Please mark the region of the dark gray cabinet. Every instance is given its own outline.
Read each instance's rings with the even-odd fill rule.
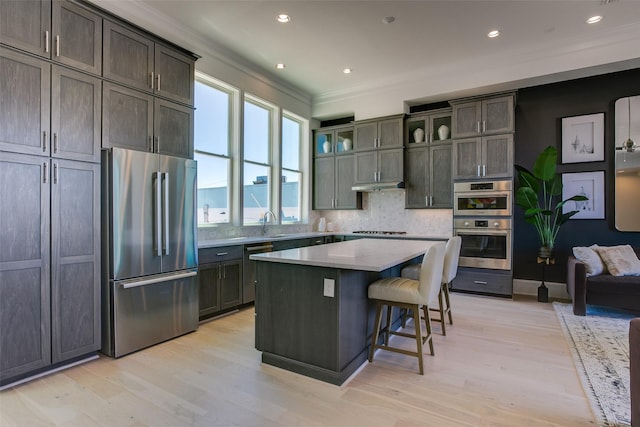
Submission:
[[[8,49],[0,48],[0,96],[3,101],[0,106],[0,150],[95,162],[100,161],[101,81],[97,78],[46,62]]]
[[[2,43],[94,74],[101,74],[102,30],[102,17],[77,4],[65,1],[37,0],[3,0],[0,4],[0,39]]]
[[[230,246],[228,247],[206,248],[199,249],[199,269],[198,273],[199,291],[199,316],[201,320],[212,316],[216,314],[241,305],[242,301],[242,268],[243,246]]]
[[[370,150],[382,148],[384,149],[398,147],[402,147],[403,143],[403,116],[396,116],[369,121],[358,122],[354,124],[354,136],[353,147],[355,151]]]
[[[354,184],[354,163],[355,159],[353,154],[316,158],[314,162],[314,193],[313,197],[314,209],[361,209],[362,198],[361,194],[356,192],[351,189]]]
[[[497,135],[456,140],[453,143],[453,179],[498,178],[504,177],[508,178],[513,176],[513,153],[514,149],[513,134],[506,134],[502,135]]]
[[[405,120],[405,147],[409,148],[440,141],[446,141],[451,139],[451,131],[452,111],[450,107],[445,109],[431,110],[427,112],[413,115]]]
[[[52,18],[51,58],[56,61],[92,74],[100,75],[102,71],[102,17],[77,4],[64,1],[52,1]]]
[[[353,126],[338,126],[319,129],[314,132],[314,140],[313,151],[314,157],[318,157],[342,153],[353,150],[353,143],[354,133]]]
[[[34,54],[49,58],[51,49],[51,0],[2,0],[0,3],[0,42]]]
[[[154,101],[154,131],[155,151],[161,154],[190,158],[193,158],[193,109],[189,107],[184,106],[168,101],[157,98]]]
[[[101,270],[100,231],[100,164],[54,159],[52,163],[51,192],[51,307],[52,364],[60,362],[99,350],[101,346],[100,301],[100,274]]]
[[[405,153],[405,208],[452,208],[452,143],[439,143],[441,144],[425,145],[408,149]]]
[[[55,65],[52,67],[51,116],[51,154],[53,157],[100,163],[101,133],[101,111],[102,83],[100,79],[62,67]]]
[[[0,351],[0,382],[5,380],[49,365],[51,361],[50,282],[50,178],[49,160],[45,158],[11,153],[3,153],[0,157],[0,258]]]
[[[478,100],[456,101],[451,102],[453,109],[453,121],[452,138],[464,138],[472,136],[505,133],[515,131],[514,95],[505,95],[503,96],[489,97]]]
[[[0,222],[0,339],[3,350],[0,356],[0,382],[44,367],[95,351],[100,348],[100,226],[100,206],[99,202],[100,168],[98,164],[54,159],[14,153],[3,153],[0,159],[0,182],[12,184],[0,186]]]
[[[403,148],[398,149],[387,149],[362,152],[358,152],[354,154],[355,160],[355,184],[395,182],[403,181]]]
[[[102,146],[106,148],[117,147],[190,158],[193,156],[193,109],[185,106],[162,99],[156,98],[152,95],[111,83],[103,82],[103,108]]]
[[[146,92],[169,98],[188,105],[193,105],[194,71],[194,59],[178,51],[157,43],[152,39],[130,28],[105,20],[104,25],[104,50],[103,73],[104,77]]]
[[[49,63],[24,54],[0,47],[0,150],[49,156],[50,118],[50,97],[51,67]]]

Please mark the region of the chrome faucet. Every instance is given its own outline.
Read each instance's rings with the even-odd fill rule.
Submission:
[[[269,210],[268,210],[263,214],[262,223],[262,234],[265,235],[267,231],[266,226],[268,219],[269,213],[272,217],[273,221],[277,220],[276,219],[276,217],[273,211]]]

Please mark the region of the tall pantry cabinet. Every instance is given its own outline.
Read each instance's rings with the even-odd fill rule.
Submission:
[[[193,78],[194,56],[79,0],[1,0],[0,8],[0,385],[83,358],[101,348],[101,248],[100,211],[101,193],[100,152],[103,147],[117,146],[117,141],[105,145],[103,129],[106,87],[148,96],[151,108],[143,123],[152,129],[143,135],[145,143],[138,149],[171,153],[189,157],[193,151]],[[145,35],[151,43],[151,57],[163,77],[162,82],[155,75],[144,90],[105,74],[105,63],[118,54],[120,47],[111,45],[112,51],[106,56],[103,30],[118,26],[132,34]],[[172,136],[145,144],[154,131],[159,135],[171,128]],[[117,105],[109,104],[111,116],[127,117]]]

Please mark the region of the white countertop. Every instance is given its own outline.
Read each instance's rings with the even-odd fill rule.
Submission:
[[[413,234],[393,235],[371,235],[349,232],[307,232],[303,233],[287,233],[272,235],[246,237],[224,238],[213,240],[199,240],[198,245],[199,248],[208,248],[258,243],[305,238],[332,236],[352,236],[381,239],[420,239],[446,241],[448,237]]]
[[[251,255],[250,259],[260,261],[326,267],[332,268],[379,272],[424,254],[436,241],[388,239],[383,240],[367,238],[361,239],[273,252]]]

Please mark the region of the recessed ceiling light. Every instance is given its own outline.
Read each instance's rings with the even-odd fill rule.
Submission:
[[[490,38],[494,38],[499,36],[500,35],[500,31],[498,30],[492,30],[486,35]]]
[[[344,68],[343,71],[344,74],[351,74],[353,70],[350,68]]]
[[[588,24],[593,24],[599,22],[603,19],[603,17],[599,15],[595,15],[597,16],[593,16],[587,19],[586,22]]]
[[[277,15],[277,21],[281,23],[286,23],[290,21],[291,19],[291,17],[289,15],[285,14],[281,14]]]
[[[395,21],[395,17],[391,16],[388,16],[384,18],[383,17],[382,22],[385,24],[390,24],[394,22]]]
[[[278,69],[283,69],[287,66],[283,63],[278,63],[274,66]]]

